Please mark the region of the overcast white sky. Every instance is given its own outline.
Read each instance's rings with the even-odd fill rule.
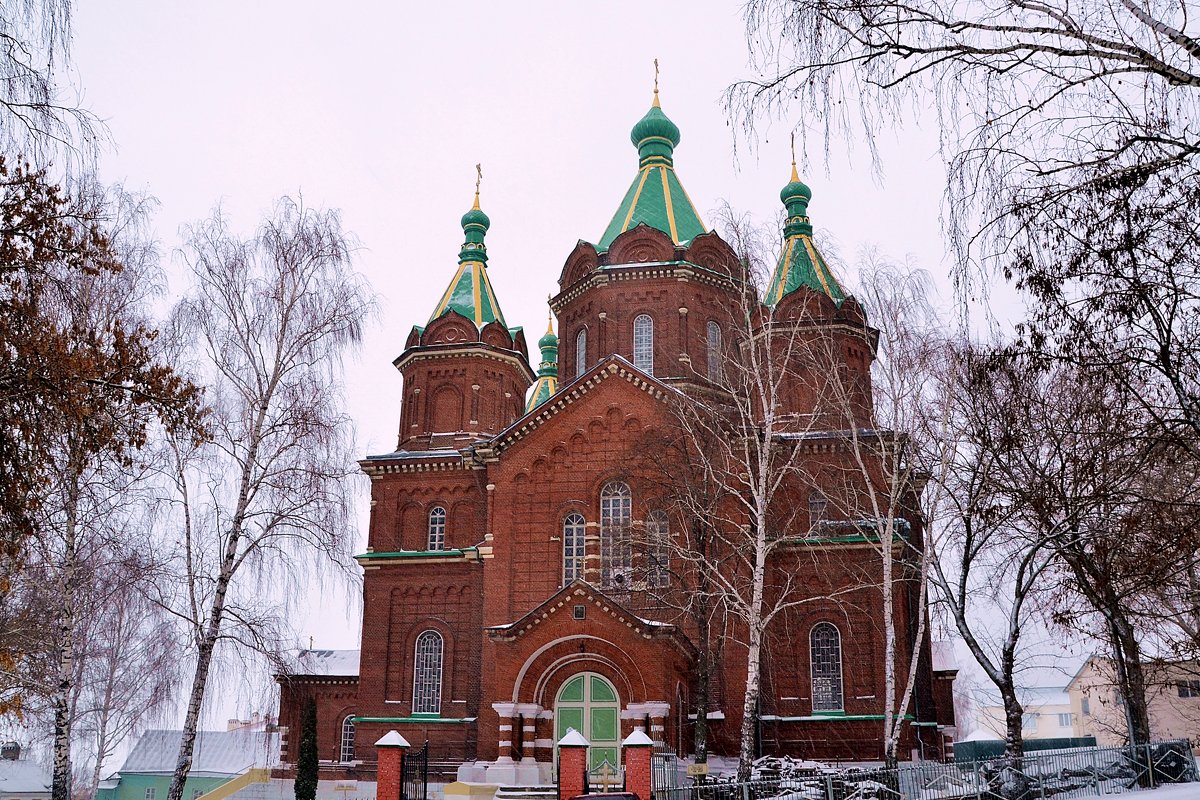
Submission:
[[[739,2],[321,3],[273,0],[166,3],[159,0],[113,0],[77,6],[75,50],[77,77],[88,107],[106,120],[117,147],[102,158],[101,177],[150,192],[162,202],[155,223],[166,253],[177,247],[179,226],[206,215],[218,202],[247,234],[276,196],[301,193],[309,205],[341,208],[345,226],[361,240],[358,267],[380,294],[381,314],[345,379],[362,455],[395,449],[401,379],[392,366],[413,323],[424,323],[455,269],[462,234],[457,221],[471,205],[477,161],[483,164],[482,206],[493,222],[487,238],[490,274],[508,323],[526,326],[534,342],[545,326],[546,298],[577,239],[598,239],[637,169],[628,130],[650,106],[654,57],[660,59],[662,107],[683,131],[675,168],[708,223],[722,200],[765,221],[774,218],[789,171],[788,134],[809,108],[793,107],[787,120],[761,120],[756,138],[739,137],[721,103],[722,93],[734,81],[752,77]],[[813,189],[812,220],[850,256],[862,245],[875,244],[894,257],[912,256],[932,273],[950,300],[939,218],[944,178],[932,131],[905,130],[883,143],[885,178],[877,182],[863,147],[835,141],[829,161],[801,159],[801,172]],[[300,625],[301,641],[328,647],[357,647],[358,609],[317,599]]]

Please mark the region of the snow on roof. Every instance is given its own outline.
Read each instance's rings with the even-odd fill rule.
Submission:
[[[385,454],[368,455],[363,461],[416,459],[431,458],[454,457],[463,455],[460,450],[443,448],[439,449],[416,451],[408,451],[400,450]]]
[[[360,667],[360,650],[300,650],[292,660],[290,671],[295,675],[358,677]]]
[[[274,766],[280,762],[280,740],[278,731],[235,730],[226,732],[216,731],[200,731],[196,734],[191,775],[235,775],[245,773],[249,768]],[[119,770],[121,774],[140,773],[167,774],[174,773],[182,732],[170,730],[150,730],[143,734]]]
[[[23,759],[14,760],[0,759],[0,795],[6,795],[12,793],[49,793],[51,781],[51,776],[49,772],[33,762]]]

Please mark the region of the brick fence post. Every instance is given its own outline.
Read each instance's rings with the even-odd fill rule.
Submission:
[[[651,800],[652,784],[652,763],[653,741],[640,729],[635,729],[622,743],[622,753],[625,771],[625,791],[635,793],[640,800]]]
[[[569,728],[565,736],[558,742],[559,754],[558,777],[558,800],[566,800],[585,793],[587,789],[587,756],[590,743],[576,730]]]
[[[406,750],[410,745],[398,731],[392,730],[375,743],[377,751],[377,800],[400,800],[402,787],[403,764]]]

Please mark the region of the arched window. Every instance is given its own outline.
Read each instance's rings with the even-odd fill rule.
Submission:
[[[429,512],[428,531],[428,544],[427,549],[431,551],[444,550],[446,542],[446,529],[447,515],[444,507],[436,506]]]
[[[649,315],[643,314],[635,318],[633,325],[633,362],[635,366],[648,374],[653,374],[654,360],[654,339],[653,320]]]
[[[575,373],[576,377],[581,375],[587,370],[587,328],[582,328],[576,333],[575,346]]]
[[[834,712],[843,710],[842,662],[839,630],[832,623],[822,622],[814,626],[810,633],[810,644],[812,699],[813,712]]]
[[[602,585],[628,589],[632,559],[629,532],[631,517],[631,493],[628,485],[620,481],[612,481],[604,485],[601,492],[601,551]]]
[[[650,513],[646,521],[647,555],[647,585],[651,587],[662,587],[669,584],[669,560],[670,554],[669,525],[666,513],[659,509]]]
[[[809,495],[808,505],[810,524],[810,532],[814,534],[822,532],[825,526],[827,503],[825,496],[820,491],[815,491]]]
[[[344,763],[347,763],[355,760],[355,750],[354,748],[355,736],[354,716],[347,716],[343,721],[341,729],[340,750],[340,756],[339,760]]]
[[[564,519],[562,532],[563,554],[563,585],[583,576],[583,571],[585,551],[585,531],[586,525],[584,517],[577,513],[571,513]]]
[[[722,339],[721,329],[718,323],[714,321],[708,321],[706,330],[707,352],[707,370],[709,382],[720,383],[721,379]]]
[[[443,638],[436,630],[426,630],[417,637],[415,649],[413,705],[413,713],[440,713],[443,659]]]

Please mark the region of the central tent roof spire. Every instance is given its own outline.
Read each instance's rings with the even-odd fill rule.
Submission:
[[[676,244],[683,244],[708,231],[674,171],[673,154],[681,139],[678,127],[661,109],[658,86],[658,66],[656,58],[654,93],[651,108],[633,127],[630,137],[639,154],[639,170],[617,211],[597,245],[599,251],[606,251],[616,237],[639,224],[645,224],[669,235]]]
[[[484,240],[490,225],[490,219],[480,208],[481,165],[476,164],[477,174],[474,203],[471,209],[460,219],[465,238],[459,253],[459,266],[449,286],[429,319],[430,323],[448,313],[453,311],[473,321],[479,329],[494,321],[507,327],[486,270],[487,254]]]

